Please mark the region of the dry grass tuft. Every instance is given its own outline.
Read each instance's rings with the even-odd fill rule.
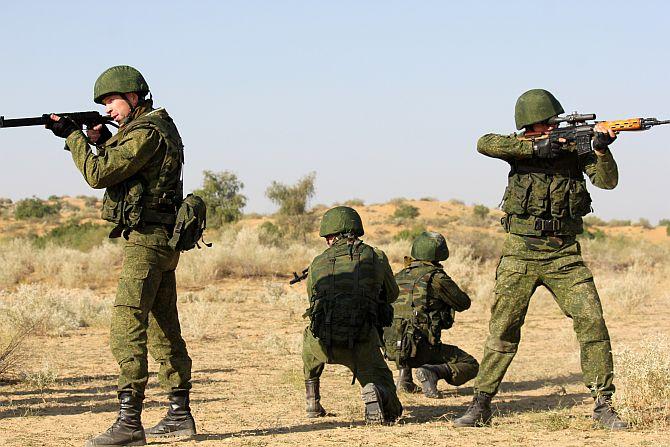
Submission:
[[[20,285],[15,292],[0,292],[0,322],[3,327],[11,327],[16,329],[32,327],[32,332],[38,335],[63,335],[72,330],[83,327],[106,325],[109,320],[111,306],[104,299],[90,290],[68,289],[56,289],[41,285]]]
[[[617,384],[618,389],[614,396],[615,405],[623,418],[638,427],[652,427],[657,428],[670,426],[670,355],[670,339],[663,337],[658,337],[654,339],[644,341],[636,346],[629,346],[620,351],[616,357]]]
[[[180,323],[183,335],[185,339],[202,341],[211,339],[221,334],[221,325],[225,318],[225,314],[223,306],[219,303],[211,301],[201,301],[197,299],[180,305]]]
[[[265,276],[288,275],[293,271],[304,268],[318,252],[314,247],[303,243],[291,243],[285,247],[265,246],[259,243],[257,230],[253,228],[243,228],[238,231],[230,228],[223,231],[220,237],[211,249],[195,250],[183,254],[177,273],[179,284],[185,286],[197,286],[202,285],[209,281],[221,279],[231,276],[242,277],[256,277]]]

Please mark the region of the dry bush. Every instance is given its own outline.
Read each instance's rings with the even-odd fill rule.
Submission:
[[[25,353],[23,349],[26,338],[31,334],[34,329],[34,325],[25,327],[18,327],[3,323],[0,329],[0,382],[7,379],[9,375],[13,375],[15,371],[24,359]]]
[[[74,249],[49,245],[42,249],[35,247],[25,240],[16,239],[3,244],[0,253],[0,289],[7,288],[22,282],[35,282],[42,281],[63,287],[79,287],[86,286],[92,288],[97,288],[107,284],[118,277],[118,268],[121,262],[121,245],[106,242],[88,252],[84,252]]]
[[[586,261],[592,268],[605,270],[622,271],[632,266],[637,265],[653,268],[657,266],[666,265],[670,255],[670,245],[666,244],[652,243],[648,241],[628,237],[618,236],[592,239],[580,241]]]
[[[617,378],[617,391],[614,395],[614,401],[618,410],[623,418],[638,427],[644,427],[667,428],[670,422],[670,355],[670,339],[663,337],[659,337],[654,339],[643,341],[639,345],[625,348],[616,355]]]
[[[646,308],[653,306],[656,302],[655,298],[658,272],[639,264],[635,264],[619,272],[611,271],[604,271],[599,275],[595,273],[595,279],[604,309],[607,313],[617,317],[627,317],[634,313],[644,313]]]
[[[193,301],[180,306],[179,310],[180,322],[183,335],[188,340],[208,340],[220,334],[221,325],[225,317],[224,308],[222,304],[209,301]]]
[[[15,292],[0,292],[0,324],[4,327],[22,328],[33,327],[33,332],[38,335],[63,335],[72,330],[82,327],[107,325],[112,307],[101,297],[89,290],[57,289],[50,288],[43,285],[20,285]]]
[[[177,270],[178,284],[185,286],[197,286],[215,280],[231,276],[248,277],[287,275],[291,272],[306,267],[320,250],[311,244],[292,242],[282,248],[260,244],[258,230],[251,228],[242,228],[238,233],[233,228],[222,232],[219,241],[215,240],[212,248],[188,252],[183,255]]]
[[[31,274],[34,270],[34,255],[35,251],[31,244],[24,240],[18,239],[14,239],[4,243],[0,247],[0,289],[12,286],[16,284]]]

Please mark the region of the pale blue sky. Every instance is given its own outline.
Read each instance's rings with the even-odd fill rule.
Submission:
[[[317,171],[316,203],[330,203],[357,197],[371,204],[399,196],[453,198],[496,207],[506,184],[507,163],[477,155],[476,139],[486,132],[514,132],[513,109],[517,95],[530,88],[551,89],[567,110],[598,114],[602,120],[641,116],[670,119],[670,87],[668,81],[669,7],[666,2],[580,1],[543,2],[351,1],[247,1],[5,2],[1,8],[2,66],[0,77],[0,116],[18,117],[73,110],[100,110],[92,101],[92,86],[98,74],[110,65],[129,64],[141,69],[150,84],[157,105],[166,107],[178,125],[186,145],[185,189],[199,187],[202,169],[235,171],[244,183],[250,211],[271,212],[275,208],[263,195],[270,181],[293,182],[310,171]],[[617,190],[593,192],[595,213],[603,218],[670,218],[669,200],[670,125],[640,134],[625,134],[612,146],[622,174]],[[0,129],[3,173],[0,177],[0,197],[92,194],[57,138],[41,128]]]

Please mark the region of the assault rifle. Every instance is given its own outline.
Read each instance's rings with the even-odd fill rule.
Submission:
[[[558,127],[547,132],[525,132],[521,139],[526,139],[542,135],[545,135],[557,138],[564,138],[568,144],[573,143],[576,145],[577,155],[583,155],[592,152],[592,147],[591,143],[594,133],[593,129],[598,122],[590,123],[586,122],[596,120],[596,114],[579,114],[575,113],[564,116],[553,117],[548,120],[548,124],[553,125],[559,125],[566,122],[568,126]],[[661,121],[655,118],[631,118],[627,119],[610,121],[605,121],[599,122],[616,133],[627,131],[642,131],[647,130],[654,126],[666,124],[670,124],[670,120]]]
[[[72,120],[80,127],[86,126],[86,128],[91,128],[99,124],[108,124],[118,128],[119,127],[110,116],[102,115],[95,111],[86,111],[84,112],[67,112],[54,114],[62,117],[66,117]],[[38,117],[7,119],[3,116],[0,116],[0,128],[35,126],[45,126],[50,120],[50,114],[44,114]]]
[[[308,268],[306,268],[300,273],[302,274],[298,275],[297,272],[293,272],[293,274],[294,278],[289,281],[289,284],[292,285],[296,283],[300,282],[306,279],[308,275]]]

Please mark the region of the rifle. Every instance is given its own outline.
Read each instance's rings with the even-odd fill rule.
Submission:
[[[293,274],[294,278],[289,281],[289,284],[292,285],[296,283],[300,282],[306,279],[308,275],[308,269],[310,268],[306,268],[300,273],[302,274],[298,275],[297,272],[293,272]]]
[[[75,112],[55,113],[61,117],[66,117],[72,120],[80,127],[86,126],[87,129],[99,124],[108,124],[118,128],[119,127],[110,116],[102,115],[95,111],[87,111],[83,112]],[[45,126],[50,120],[50,114],[43,114],[42,116],[36,117],[8,119],[0,115],[0,128],[35,126]]]
[[[564,116],[553,117],[548,120],[548,124],[553,125],[558,125],[561,123],[567,123],[566,127],[558,127],[547,132],[525,132],[522,137],[523,140],[542,135],[548,135],[558,138],[564,138],[568,144],[572,143],[576,144],[577,155],[584,155],[592,151],[591,141],[594,134],[593,129],[597,123],[603,124],[608,128],[617,133],[625,131],[644,131],[649,129],[654,126],[666,124],[670,124],[670,120],[661,121],[655,118],[632,118],[620,120],[589,123],[587,121],[596,120],[596,114],[579,114],[575,113]]]

